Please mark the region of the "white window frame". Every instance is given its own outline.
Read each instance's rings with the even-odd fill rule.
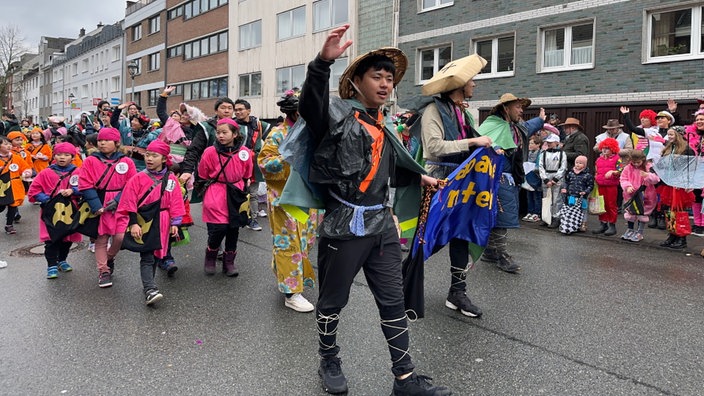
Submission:
[[[240,74],[237,82],[241,85],[238,87],[239,97],[261,97],[262,95],[261,72],[252,72],[254,73]],[[254,77],[258,75],[259,77],[259,84],[258,93],[253,91],[253,85]],[[247,94],[243,92],[243,79],[245,79],[248,90]]]
[[[261,19],[239,26],[239,51],[260,47],[262,43],[262,20]],[[254,34],[258,28],[258,35]]]
[[[432,0],[434,4],[426,7],[424,4],[426,0],[418,0],[418,5],[419,13],[435,10],[447,7],[454,5],[454,0]]]
[[[142,27],[141,22],[140,24],[133,26],[131,30],[132,30],[132,41],[137,41],[141,39],[142,37]]]
[[[645,63],[656,63],[678,61],[686,61],[696,59],[704,59],[704,48],[701,48],[700,42],[702,35],[702,25],[704,18],[704,5],[693,5],[695,6],[648,10],[644,14],[645,19],[643,25],[645,28],[643,44],[643,57]],[[689,28],[690,40],[690,52],[683,54],[652,56],[652,52],[653,33],[652,18],[653,14],[669,13],[673,12],[682,11],[687,9],[691,10],[691,24]]]
[[[289,10],[285,11],[281,13],[277,14],[277,41],[282,41],[293,38],[298,37],[304,36],[306,32],[305,9],[305,5]],[[297,12],[302,12],[303,20],[303,28],[302,32],[296,34],[296,27],[294,15]],[[289,31],[282,33],[281,28],[280,22],[280,18],[287,18],[289,25]]]
[[[486,72],[482,72],[473,78],[475,79],[479,79],[503,77],[510,77],[515,75],[516,61],[516,36],[515,33],[510,35],[505,35],[493,37],[476,39],[473,43],[474,53],[478,53],[478,45],[482,42],[491,42],[491,61],[486,65],[490,67],[490,70]],[[499,40],[513,37],[513,69],[509,71],[498,71],[498,64]]]
[[[348,0],[319,0],[313,2],[313,32],[320,32],[340,25],[346,22],[349,22],[349,5]],[[339,20],[335,20],[335,16],[333,11],[339,7],[340,3],[344,3],[345,17]],[[323,11],[328,19],[323,24],[319,24],[319,16]]]
[[[449,48],[451,56],[448,63],[452,61],[452,43],[445,43],[437,46],[431,47],[418,48],[416,53],[417,55],[417,79],[417,84],[422,84],[431,78],[424,79],[422,74],[423,70],[422,58],[423,52],[429,51],[433,51],[433,75],[437,73],[441,68],[439,64],[439,54],[441,49]]]
[[[149,71],[155,71],[160,69],[160,52],[156,52],[156,53],[151,54],[148,56],[149,64]]]
[[[347,67],[349,62],[349,57],[342,57],[335,60],[335,62],[331,65],[330,70],[329,87],[330,91],[337,91],[339,87],[339,81],[342,74]]]
[[[594,19],[586,20],[577,21],[567,24],[551,26],[544,26],[539,28],[539,32],[540,48],[537,54],[539,58],[537,64],[539,67],[538,73],[593,69],[595,62],[596,32],[596,24]],[[591,62],[571,65],[572,53],[572,28],[590,24],[592,29]],[[563,64],[559,66],[545,66],[546,31],[564,29],[564,47],[562,56]]]
[[[286,67],[276,69],[276,88],[277,94],[283,94],[286,90],[292,89],[296,87],[301,88],[302,85],[305,79],[305,63],[300,65],[294,65]],[[287,73],[288,77],[289,86],[279,89],[281,84],[279,77],[281,72]],[[302,77],[300,81],[293,81],[293,73],[294,69],[298,70]]]
[[[153,34],[159,32],[160,30],[160,15],[157,15],[156,17],[150,18],[148,22],[149,26],[149,34]]]

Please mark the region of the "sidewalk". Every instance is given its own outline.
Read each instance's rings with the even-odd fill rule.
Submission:
[[[620,238],[627,229],[627,224],[622,214],[620,214],[616,226],[617,230],[617,234],[612,236],[596,235],[592,234],[591,231],[600,227],[600,223],[597,215],[589,215],[587,220],[588,230],[584,232],[571,233],[570,237],[594,238],[604,240],[610,240],[618,243],[636,245],[641,245],[653,248],[665,250],[673,252],[680,252],[699,256],[704,249],[704,237],[692,235],[687,236],[687,247],[683,249],[671,249],[660,246],[660,243],[667,239],[668,233],[664,230],[648,228],[646,224],[644,235],[644,239],[640,242],[636,243],[629,241],[625,241]],[[534,223],[532,222],[520,221],[522,227],[542,230],[546,232],[553,232],[560,233],[558,229],[550,229],[545,226],[540,226],[541,222]]]

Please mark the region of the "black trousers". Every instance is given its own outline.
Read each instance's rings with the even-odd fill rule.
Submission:
[[[58,242],[45,241],[45,246],[44,253],[47,264],[48,267],[57,266],[59,262],[66,261],[68,255],[73,242],[58,241]]]
[[[454,238],[449,241],[450,269],[451,277],[450,292],[466,292],[466,271],[469,261],[469,242],[461,239]]]
[[[340,349],[336,342],[337,327],[341,310],[347,305],[351,286],[356,275],[362,269],[375,300],[381,321],[381,327],[387,341],[392,362],[392,372],[397,376],[412,372],[414,367],[408,352],[409,340],[403,295],[401,265],[402,259],[398,235],[393,228],[381,235],[342,240],[322,237],[319,241],[318,256],[318,269],[319,295],[316,314],[319,336],[319,353],[322,358],[336,357]]]
[[[16,216],[19,212],[18,207],[14,206],[0,206],[0,214],[3,210],[7,209],[6,216],[6,226],[9,226],[14,224],[14,220]]]
[[[236,251],[238,242],[239,230],[239,226],[232,226],[228,224],[223,224],[207,223],[208,237],[208,246],[210,250],[218,250],[223,239],[225,240],[225,251]]]

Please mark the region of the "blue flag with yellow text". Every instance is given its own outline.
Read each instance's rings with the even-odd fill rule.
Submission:
[[[434,195],[431,202],[423,236],[423,255],[424,261],[454,238],[462,239],[480,246],[486,246],[490,231],[494,227],[498,208],[497,201],[497,194],[504,157],[495,153],[493,149],[481,148],[474,151],[471,156],[449,175],[445,186]],[[417,236],[413,243],[414,255],[417,250],[420,242]]]

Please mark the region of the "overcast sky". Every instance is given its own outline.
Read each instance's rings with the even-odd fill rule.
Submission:
[[[97,2],[84,0],[12,0],[3,2],[2,6],[3,16],[0,26],[14,25],[18,27],[27,48],[30,52],[37,52],[40,36],[77,38],[81,28],[85,28],[87,33],[94,30],[99,22],[106,24],[113,24],[125,18],[126,0],[102,0]]]

